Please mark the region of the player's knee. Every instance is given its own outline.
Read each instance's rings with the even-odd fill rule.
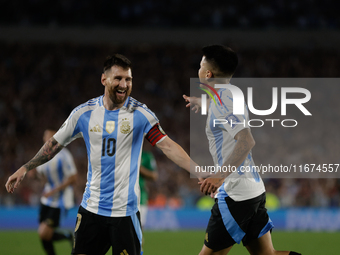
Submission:
[[[248,251],[250,254],[251,255],[274,255],[283,254],[281,253],[277,253],[279,252],[274,249],[275,248],[271,248],[265,247],[267,248],[262,249],[258,247],[254,248],[253,247],[251,248],[247,247]]]
[[[202,249],[199,253],[198,255],[205,255],[204,249],[202,247]]]
[[[43,228],[39,228],[38,230],[38,234],[40,239],[46,241],[50,241],[52,239],[52,235],[51,235],[50,231],[47,230],[49,229]]]
[[[276,255],[283,254],[281,253],[278,251],[277,251],[273,248],[271,249],[267,249],[269,250],[258,252],[260,253],[256,253],[254,254],[263,255]]]
[[[212,253],[208,251],[205,249],[204,250],[204,246],[201,251],[200,251],[198,255],[208,255],[212,254]]]
[[[48,241],[51,239],[47,233],[43,231],[38,231],[39,237],[41,240]]]

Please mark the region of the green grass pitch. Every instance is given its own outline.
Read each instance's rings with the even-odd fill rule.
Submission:
[[[294,250],[300,252],[304,255],[313,255],[322,254],[333,255],[340,254],[340,232],[329,233],[325,232],[288,232],[274,231],[272,235],[274,246],[277,250]],[[144,232],[144,255],[173,255],[184,254],[191,255],[198,254],[203,244],[204,234],[204,230],[200,231],[184,231],[174,232],[170,231],[160,232]],[[0,231],[0,255],[44,255],[36,231]],[[56,248],[57,254],[70,254],[70,244],[65,241],[56,244]],[[245,248],[241,245],[235,245],[229,254],[234,255],[243,255],[248,254]],[[107,254],[111,254],[110,250]]]

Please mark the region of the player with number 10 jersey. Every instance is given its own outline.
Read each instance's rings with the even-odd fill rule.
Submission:
[[[152,128],[159,122],[155,114],[151,111],[143,104],[131,97],[128,97],[124,105],[120,109],[113,111],[107,111],[103,105],[103,96],[91,100],[75,108],[60,130],[56,133],[54,137],[61,145],[65,146],[78,137],[83,137],[85,142],[88,156],[88,176],[85,190],[81,206],[90,212],[104,216],[116,217],[129,216],[138,212],[138,203],[140,195],[138,183],[139,183],[139,169],[142,147],[144,138]],[[166,136],[160,133],[156,137],[152,137],[150,142],[154,144]]]
[[[74,109],[68,118],[56,134],[46,142],[34,158],[21,167],[12,175],[8,179],[6,186],[8,192],[13,193],[25,176],[27,172],[51,159],[66,146],[76,138],[83,137],[85,142],[88,156],[88,171],[87,182],[81,205],[78,211],[75,232],[75,239],[72,254],[105,255],[111,246],[113,254],[121,254],[140,255],[142,240],[139,207],[140,200],[139,181],[139,169],[143,142],[145,137],[153,146],[155,145],[170,159],[178,165],[188,171],[195,166],[186,152],[175,142],[168,137],[160,127],[157,117],[143,104],[130,97],[132,89],[132,77],[131,62],[124,55],[114,54],[107,57],[104,63],[104,68],[101,78],[101,83],[105,88],[103,96],[90,100]]]

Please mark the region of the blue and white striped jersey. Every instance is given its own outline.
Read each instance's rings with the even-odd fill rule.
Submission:
[[[245,115],[233,115],[233,103],[232,94],[229,89],[219,89],[218,93],[223,104],[221,105],[215,94],[216,106],[213,100],[210,100],[210,103],[206,127],[206,132],[209,142],[209,149],[213,158],[214,164],[222,167],[233,150],[235,146],[236,141],[234,138],[236,134],[245,128],[250,128],[248,124],[249,119],[247,107],[245,103]],[[262,179],[253,167],[255,164],[252,157],[252,153],[250,152],[242,164],[238,167],[236,171],[229,175],[225,180],[223,184],[219,189],[218,198],[229,196],[236,201],[240,201],[250,199],[258,196],[265,192],[265,188]],[[232,126],[230,123],[238,123]]]
[[[69,177],[77,173],[76,167],[72,156],[70,152],[65,148],[64,148],[51,160],[46,163],[42,165],[37,167],[37,172],[45,176],[47,181],[44,187],[44,194],[50,191],[61,184]],[[48,198],[44,197],[41,198],[41,203],[54,208],[69,209],[74,206],[74,196],[73,187],[69,186],[63,190]]]
[[[139,185],[139,169],[144,138],[151,128],[159,122],[154,113],[143,104],[131,97],[128,97],[124,104],[120,109],[112,111],[105,109],[103,102],[103,96],[90,100],[74,109],[66,121],[54,137],[61,145],[65,146],[78,137],[83,137],[86,145],[88,160],[88,168],[87,181],[81,206],[93,213],[105,216],[116,217],[129,216],[135,214],[139,209],[140,194]]]

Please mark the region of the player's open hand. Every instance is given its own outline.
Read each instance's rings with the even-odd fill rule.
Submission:
[[[7,192],[12,193],[13,193],[16,188],[18,188],[19,185],[24,178],[27,172],[27,171],[26,167],[23,166],[17,170],[14,174],[9,177],[7,182],[6,182],[5,186],[7,190]]]
[[[187,103],[186,107],[191,107],[192,105],[192,110],[196,112],[194,113],[198,113],[198,112],[201,106],[201,99],[196,97],[189,97],[185,95],[183,95],[183,97],[188,104]]]
[[[219,178],[208,178],[201,182],[197,183],[200,184],[200,191],[204,194],[206,195],[215,194],[215,193],[220,186],[222,185],[223,181],[223,179]]]

